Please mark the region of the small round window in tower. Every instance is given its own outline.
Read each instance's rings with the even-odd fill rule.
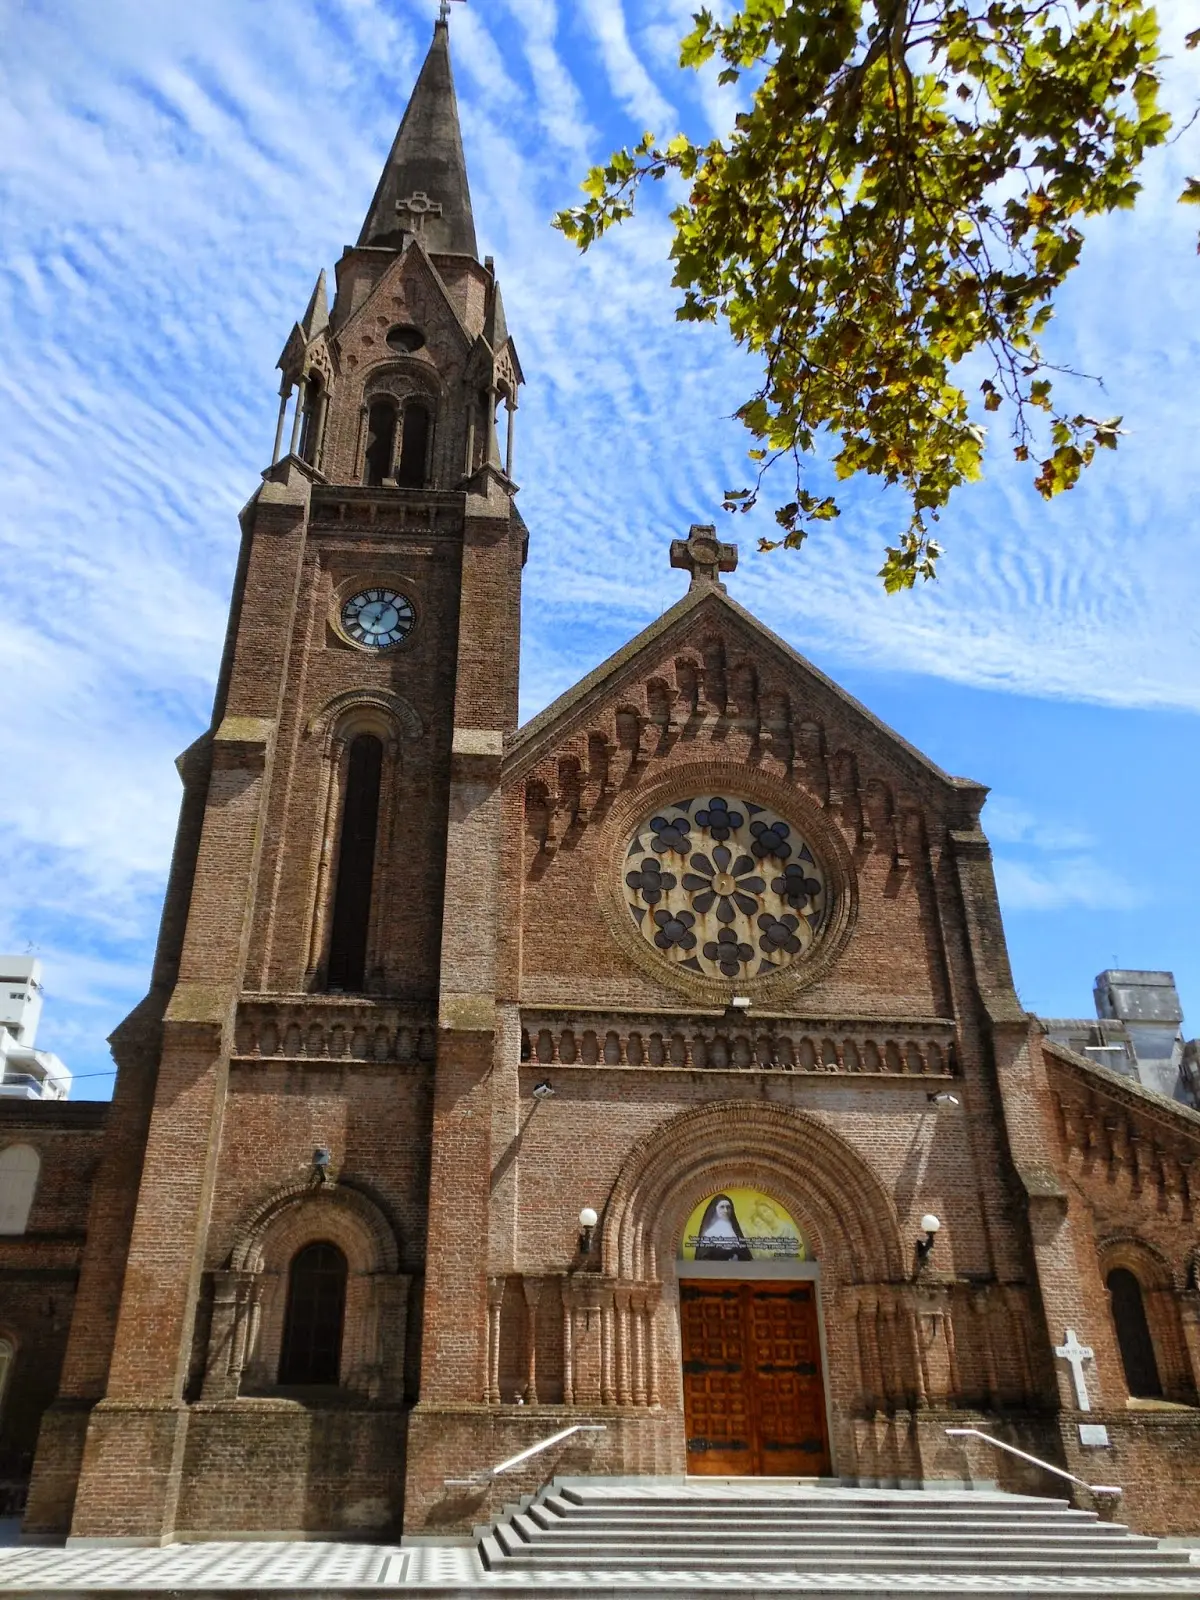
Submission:
[[[797,827],[770,809],[731,794],[680,799],[661,807],[636,830],[624,857],[624,892],[628,911],[643,937],[667,962],[701,976],[731,982],[764,977],[801,961],[816,944],[828,922],[831,901],[827,874]]]
[[[426,342],[424,334],[416,327],[409,325],[395,325],[387,332],[386,341],[391,350],[403,353],[413,353],[423,348]]]

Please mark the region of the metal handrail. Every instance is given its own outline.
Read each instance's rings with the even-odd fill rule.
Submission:
[[[468,1478],[448,1478],[443,1480],[445,1487],[474,1487],[487,1485],[497,1477],[559,1442],[580,1431],[606,1431],[607,1424],[575,1424],[541,1441],[512,1457],[493,1467],[484,1469]]]
[[[1040,1459],[973,1427],[951,1427],[944,1430],[947,1435],[953,1437],[974,1436],[1000,1450],[1004,1451],[1059,1477],[1072,1482],[1095,1494],[1113,1496],[1121,1496],[1124,1490],[1119,1486],[1094,1485],[1065,1470]]]

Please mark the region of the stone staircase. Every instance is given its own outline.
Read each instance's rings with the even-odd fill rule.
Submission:
[[[540,1587],[557,1579],[565,1587],[643,1583],[710,1586],[724,1576],[734,1588],[759,1580],[772,1589],[802,1588],[807,1592],[896,1592],[1139,1594],[1200,1593],[1200,1568],[1191,1566],[1187,1551],[1161,1549],[1157,1542],[1060,1500],[981,1490],[889,1490],[840,1487],[825,1480],[701,1479],[675,1483],[563,1478],[498,1521],[478,1542],[483,1569],[512,1585],[524,1579]]]

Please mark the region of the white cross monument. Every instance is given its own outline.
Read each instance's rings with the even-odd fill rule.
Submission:
[[[1055,1347],[1054,1353],[1057,1357],[1068,1361],[1071,1367],[1078,1407],[1083,1412],[1091,1409],[1082,1363],[1095,1359],[1092,1347],[1080,1345],[1072,1328],[1066,1328],[1064,1345]]]

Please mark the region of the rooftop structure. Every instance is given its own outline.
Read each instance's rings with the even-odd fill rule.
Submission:
[[[1042,1019],[1050,1036],[1084,1056],[1140,1082],[1144,1087],[1192,1107],[1200,1104],[1200,1041],[1185,1042],[1182,1030],[1183,1012],[1172,972],[1108,968],[1095,978],[1093,992],[1097,1018]]]
[[[37,957],[0,955],[0,1097],[42,1100],[62,1100],[68,1097],[72,1076],[57,1055],[34,1048],[43,1002],[42,967]]]

